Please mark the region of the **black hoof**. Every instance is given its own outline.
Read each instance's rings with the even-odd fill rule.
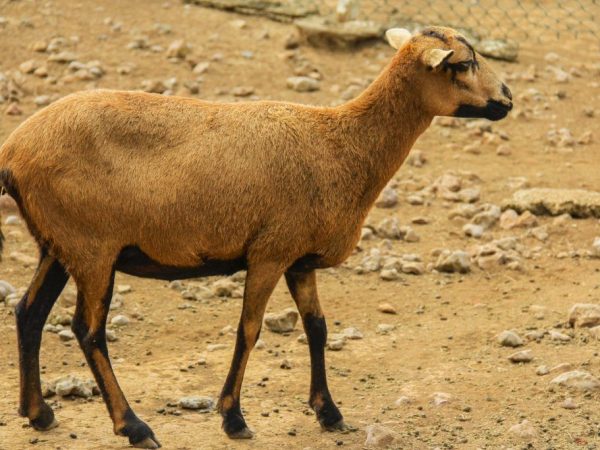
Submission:
[[[39,431],[47,431],[54,428],[58,426],[58,422],[55,420],[54,413],[51,407],[45,403],[43,403],[40,409],[39,415],[34,418],[30,418],[30,425],[35,429]]]
[[[162,447],[160,443],[155,437],[153,432],[149,426],[138,418],[133,412],[129,411],[125,416],[126,424],[123,428],[118,431],[117,434],[128,437],[130,444],[137,448],[145,448],[154,449]]]
[[[248,428],[239,408],[233,408],[223,414],[223,428],[228,437],[232,439],[249,439],[253,437],[252,431]]]
[[[329,431],[342,431],[346,429],[346,426],[343,420],[343,417],[336,405],[335,405],[331,400],[325,402],[316,412],[318,421],[323,429]]]

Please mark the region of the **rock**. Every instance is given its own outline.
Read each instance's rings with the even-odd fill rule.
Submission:
[[[517,214],[517,212],[511,209],[506,209],[502,214],[500,218],[500,227],[506,230],[519,227],[524,228],[534,227],[537,223],[537,219],[530,211],[525,211],[520,215]]]
[[[417,275],[422,275],[425,271],[425,267],[424,263],[417,261],[403,261],[401,271],[406,274]]]
[[[114,342],[118,340],[118,337],[115,331],[111,329],[106,329],[106,338],[108,342]]]
[[[380,305],[379,303],[377,310],[380,312],[387,314],[397,314],[397,312],[393,305],[392,305],[388,303],[381,303]]]
[[[573,410],[578,408],[578,406],[573,399],[574,398],[569,397],[565,399],[561,405],[562,408],[570,410]]]
[[[439,272],[456,273],[454,272],[463,273],[467,273],[471,270],[470,265],[470,259],[468,254],[463,251],[444,251],[439,256],[435,264],[434,268]]]
[[[73,396],[85,398],[89,398],[95,395],[99,395],[99,391],[93,380],[84,381],[72,375],[67,375],[57,379],[48,385],[48,391],[62,397]]]
[[[337,340],[328,341],[327,344],[327,348],[332,351],[340,351],[343,347],[345,342],[344,339],[335,339]]]
[[[385,269],[381,270],[379,277],[383,280],[386,281],[395,281],[400,279],[400,275],[396,268],[390,268],[389,269]]]
[[[363,334],[356,328],[352,327],[348,327],[343,330],[342,333],[347,339],[354,340],[358,340],[363,339]]]
[[[0,302],[4,301],[8,295],[16,293],[16,289],[9,283],[7,281],[1,280],[0,281]]]
[[[366,439],[364,445],[366,447],[371,447],[386,448],[395,442],[395,437],[393,433],[390,429],[379,424],[375,423],[367,426],[366,429]]]
[[[208,352],[212,352],[225,349],[229,347],[225,344],[208,344],[206,348]]]
[[[295,0],[291,1],[271,0],[252,1],[244,0],[185,0],[186,3],[190,3],[205,7],[208,7],[246,14],[265,16],[274,20],[285,22],[289,22],[295,19],[318,13],[317,5],[311,0]]]
[[[596,326],[589,329],[589,331],[591,336],[598,340],[600,340],[600,326]],[[1,294],[0,296],[1,298]]]
[[[204,73],[208,70],[210,66],[210,62],[200,62],[195,65],[193,69],[193,73],[199,75]]]
[[[521,423],[511,426],[508,431],[513,435],[521,439],[526,440],[531,440],[535,438],[537,434],[535,430],[528,420],[523,420]]]
[[[375,203],[375,206],[381,208],[392,208],[397,205],[398,201],[398,195],[396,190],[390,187],[386,187],[381,193]]]
[[[412,403],[413,401],[410,397],[406,396],[401,396],[393,403],[397,406],[407,405]]]
[[[10,226],[20,225],[21,224],[21,220],[19,216],[15,215],[8,215],[5,220],[4,223],[5,225]]]
[[[213,294],[218,297],[232,297],[234,292],[238,287],[237,283],[228,278],[223,278],[216,281],[211,285],[211,289]]]
[[[166,54],[167,58],[173,58],[182,59],[186,57],[191,51],[191,47],[187,43],[182,40],[176,40],[171,43],[168,48]]]
[[[591,256],[595,258],[600,258],[600,237],[596,237],[592,245]]]
[[[298,315],[297,311],[291,308],[288,308],[283,311],[279,313],[270,313],[265,315],[264,323],[269,330],[273,332],[279,333],[283,333],[293,331],[298,319]]]
[[[251,95],[255,92],[254,88],[250,86],[237,86],[233,88],[232,93],[235,97],[247,97]]]
[[[554,341],[563,342],[567,342],[573,339],[569,336],[565,334],[559,332],[555,330],[550,330],[549,335],[551,340]]]
[[[519,51],[519,46],[517,42],[500,39],[486,39],[474,42],[474,46],[477,52],[483,55],[491,58],[513,62],[517,60]]]
[[[412,149],[407,159],[407,163],[412,166],[417,167],[421,167],[425,165],[427,161],[427,159],[423,151],[416,149]]]
[[[77,60],[77,56],[75,53],[67,51],[63,51],[58,53],[53,54],[48,57],[48,61],[55,62],[63,64],[66,64],[71,62]]]
[[[465,224],[463,227],[463,231],[465,235],[471,237],[478,238],[482,237],[484,232],[484,228],[480,225],[470,224]]]
[[[392,331],[396,329],[395,325],[389,324],[378,324],[377,327],[377,333],[380,334],[387,334]]]
[[[297,92],[311,92],[320,90],[320,85],[319,81],[307,76],[295,76],[287,78],[286,84],[288,88],[293,90]]]
[[[590,217],[596,217],[600,218],[600,192],[571,189],[534,188],[521,190],[514,193],[512,199],[505,200],[503,203],[503,208],[511,208],[518,212],[529,211],[536,215],[554,215],[569,214],[573,217],[581,218]]]
[[[599,380],[588,372],[577,370],[566,372],[554,378],[550,383],[556,385],[567,388],[580,391],[596,391],[600,390],[600,380]]]
[[[58,333],[60,340],[66,342],[75,339],[75,337],[74,333],[70,330],[66,329],[67,330],[63,330]]]
[[[523,341],[521,337],[515,332],[511,330],[505,330],[496,337],[497,341],[501,346],[510,347],[518,347],[523,345]]]
[[[376,227],[377,235],[383,238],[396,240],[405,238],[405,233],[396,217],[390,217],[382,220]]]
[[[338,22],[334,19],[315,15],[307,18],[295,21],[301,39],[315,47],[350,49],[363,42],[368,41],[374,41],[380,39],[383,35],[384,31],[384,27],[380,24],[374,22],[361,20],[355,20],[344,22]]]
[[[594,327],[600,325],[600,304],[587,304],[579,303],[572,306],[568,314],[568,321],[571,326],[576,327]]]
[[[511,354],[508,358],[511,362],[516,363],[527,363],[532,361],[533,359],[533,355],[531,350],[527,349],[528,350],[524,350]]]
[[[364,270],[373,272],[377,271],[381,268],[382,264],[382,258],[381,251],[377,248],[372,248],[367,256],[361,261],[361,266]]]
[[[22,73],[27,74],[33,73],[39,66],[39,62],[35,60],[29,60],[24,62],[19,65],[19,69]]]
[[[431,397],[431,403],[436,406],[441,406],[445,404],[449,403],[452,398],[450,394],[442,392],[434,392]]]
[[[304,332],[297,337],[297,341],[300,343],[304,344],[308,344],[308,339],[306,334]]]
[[[178,404],[180,408],[191,410],[204,410],[208,411],[212,409],[214,405],[213,399],[209,397],[194,396],[182,397],[184,398],[179,399]]]
[[[5,114],[11,116],[15,116],[23,114],[21,109],[16,102],[11,102],[7,107],[5,110]]]
[[[124,326],[130,323],[130,319],[127,316],[123,315],[117,315],[112,318],[110,323],[113,325],[118,326]]]
[[[541,365],[536,368],[536,375],[541,376],[549,374],[550,372],[549,368],[545,365]]]

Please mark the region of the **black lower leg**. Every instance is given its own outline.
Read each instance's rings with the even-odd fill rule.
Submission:
[[[306,314],[303,318],[304,327],[308,338],[311,363],[311,380],[309,404],[315,411],[320,424],[324,428],[328,430],[338,429],[343,426],[343,418],[339,410],[333,401],[327,385],[324,350],[327,338],[327,329],[324,317],[317,317],[311,314]]]
[[[28,290],[15,310],[19,351],[20,377],[20,383],[21,387],[19,413],[23,416],[29,417],[32,426],[39,430],[46,430],[55,424],[53,411],[42,399],[39,369],[39,355],[43,326],[53,306],[65,285],[68,279],[68,275],[62,265],[56,260],[43,252],[38,269]]]

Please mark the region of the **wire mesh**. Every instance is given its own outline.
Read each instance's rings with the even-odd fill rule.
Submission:
[[[390,26],[421,25],[445,25],[470,31],[474,34],[490,39],[537,40],[549,40],[564,37],[600,39],[600,0],[468,0],[464,1],[424,0],[405,1],[397,0],[327,0],[319,3],[321,15],[334,14],[341,4],[354,11],[358,20],[370,20]]]

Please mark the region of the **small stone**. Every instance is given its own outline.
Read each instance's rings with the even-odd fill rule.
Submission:
[[[377,327],[377,333],[380,334],[387,334],[392,331],[396,329],[395,325],[389,324],[378,324]]]
[[[423,262],[417,261],[402,261],[402,272],[406,274],[417,275],[422,275],[425,271],[425,266]]]
[[[381,193],[375,204],[376,207],[383,208],[392,208],[397,205],[398,201],[398,195],[395,189],[390,187],[386,187]]]
[[[214,402],[212,398],[208,397],[194,396],[190,396],[179,399],[178,404],[182,409],[195,410],[210,410],[214,407]]]
[[[410,398],[411,397],[406,396],[401,396],[393,403],[397,406],[400,406],[410,404],[414,401]]]
[[[377,310],[380,312],[387,314],[397,314],[397,312],[393,305],[392,305],[388,303],[381,303],[380,305],[379,303]]]
[[[66,342],[75,339],[75,337],[74,333],[70,330],[66,329],[59,332],[58,335],[61,341]]]
[[[296,323],[298,319],[298,315],[297,311],[291,308],[288,308],[283,311],[279,313],[270,313],[265,315],[264,323],[269,330],[278,333],[283,333],[293,331],[295,327]]]
[[[332,351],[340,351],[343,347],[345,342],[344,339],[338,339],[327,343],[327,348]]]
[[[553,379],[550,383],[556,385],[580,391],[596,391],[600,390],[600,380],[599,380],[588,372],[577,370],[565,372]]]
[[[19,216],[15,215],[8,215],[5,220],[4,223],[5,225],[10,226],[20,225],[21,224],[21,220]]]
[[[441,406],[445,404],[449,403],[452,398],[450,394],[442,392],[436,392],[432,394],[431,399],[431,403],[436,406]]]
[[[398,219],[395,217],[391,217],[384,219],[377,225],[376,230],[378,236],[388,239],[403,239],[405,235],[405,232],[400,225]]]
[[[115,315],[111,320],[111,324],[117,326],[124,326],[129,324],[130,320],[127,316],[123,315]]]
[[[354,340],[358,340],[363,339],[363,334],[356,328],[352,327],[348,327],[343,330],[342,333],[347,339]]]
[[[600,340],[600,325],[590,328],[589,331],[591,336],[598,340]],[[1,293],[0,295],[0,300],[1,298]]]
[[[198,75],[203,74],[208,70],[210,66],[210,62],[200,62],[195,65],[193,69],[193,73]]]
[[[215,296],[220,297],[232,297],[234,292],[238,287],[237,283],[228,278],[223,278],[214,282],[211,286],[212,292]]]
[[[514,353],[508,357],[509,360],[514,363],[527,363],[532,361],[533,359],[533,355],[531,350],[527,349],[528,350],[524,350]]]
[[[0,302],[5,300],[6,297],[11,294],[15,294],[16,290],[11,284],[6,281],[2,280],[0,280]]]
[[[232,89],[232,94],[236,97],[247,97],[251,95],[255,92],[254,88],[249,86],[237,86]]]
[[[573,339],[569,336],[555,330],[550,330],[549,335],[551,340],[561,342],[567,342]]]
[[[562,408],[570,410],[573,410],[578,408],[578,406],[573,399],[574,398],[569,397],[565,399],[561,405]]]
[[[5,110],[5,114],[10,116],[14,116],[21,115],[22,111],[18,104],[14,102],[11,102]]]
[[[297,92],[308,92],[319,91],[320,87],[319,81],[307,76],[298,76],[294,77],[289,77],[286,82],[287,87]]]
[[[462,273],[466,273],[470,271],[470,257],[465,251],[445,251],[440,254],[434,268],[439,272],[456,273],[454,272]]]
[[[206,348],[208,352],[212,352],[225,349],[229,347],[225,344],[208,344]]]
[[[524,440],[531,440],[535,438],[537,433],[533,427],[528,420],[523,420],[521,423],[514,425],[509,428],[509,433],[515,436]]]
[[[167,55],[166,53],[167,58],[173,58],[182,59],[186,57],[191,51],[191,47],[186,43],[182,40],[177,40],[172,42],[169,46],[167,50]]]
[[[71,62],[77,60],[77,56],[75,53],[67,51],[63,51],[58,53],[53,54],[48,57],[48,61],[56,62],[64,64],[70,63]]]
[[[366,429],[366,439],[364,445],[366,447],[371,447],[386,448],[395,442],[395,437],[393,433],[390,429],[379,424],[375,423],[367,426]]]
[[[383,269],[380,273],[380,279],[384,280],[385,281],[395,281],[399,279],[400,279],[400,275],[396,268],[389,268],[387,269]]]
[[[479,238],[483,236],[484,230],[484,228],[480,225],[471,224],[467,224],[463,226],[463,231],[467,237]]]
[[[85,398],[89,398],[99,394],[99,390],[93,381],[84,381],[72,375],[67,375],[57,379],[48,385],[48,390],[55,393],[57,395],[62,397],[73,396]]]
[[[600,258],[600,237],[596,237],[592,245],[591,256],[595,258]]]
[[[280,368],[282,369],[289,370],[292,368],[292,364],[288,359],[284,359],[280,364]]]
[[[29,74],[35,71],[39,66],[39,62],[35,60],[29,60],[24,62],[19,65],[19,69],[22,73],[27,74]]]
[[[46,106],[50,104],[51,102],[51,97],[48,95],[39,95],[41,96],[36,96],[34,99],[34,103],[38,106]]]
[[[549,374],[550,372],[549,368],[545,365],[541,365],[536,368],[536,375],[541,376],[543,376]]]
[[[589,304],[579,303],[572,306],[568,314],[568,321],[571,326],[576,327],[594,327],[600,325],[600,304]]]
[[[115,331],[111,329],[106,329],[106,338],[108,342],[114,342],[118,340],[118,337]]]
[[[506,330],[501,333],[496,338],[498,342],[501,346],[510,347],[518,347],[523,345],[523,341],[521,337],[515,332],[511,330]]]

